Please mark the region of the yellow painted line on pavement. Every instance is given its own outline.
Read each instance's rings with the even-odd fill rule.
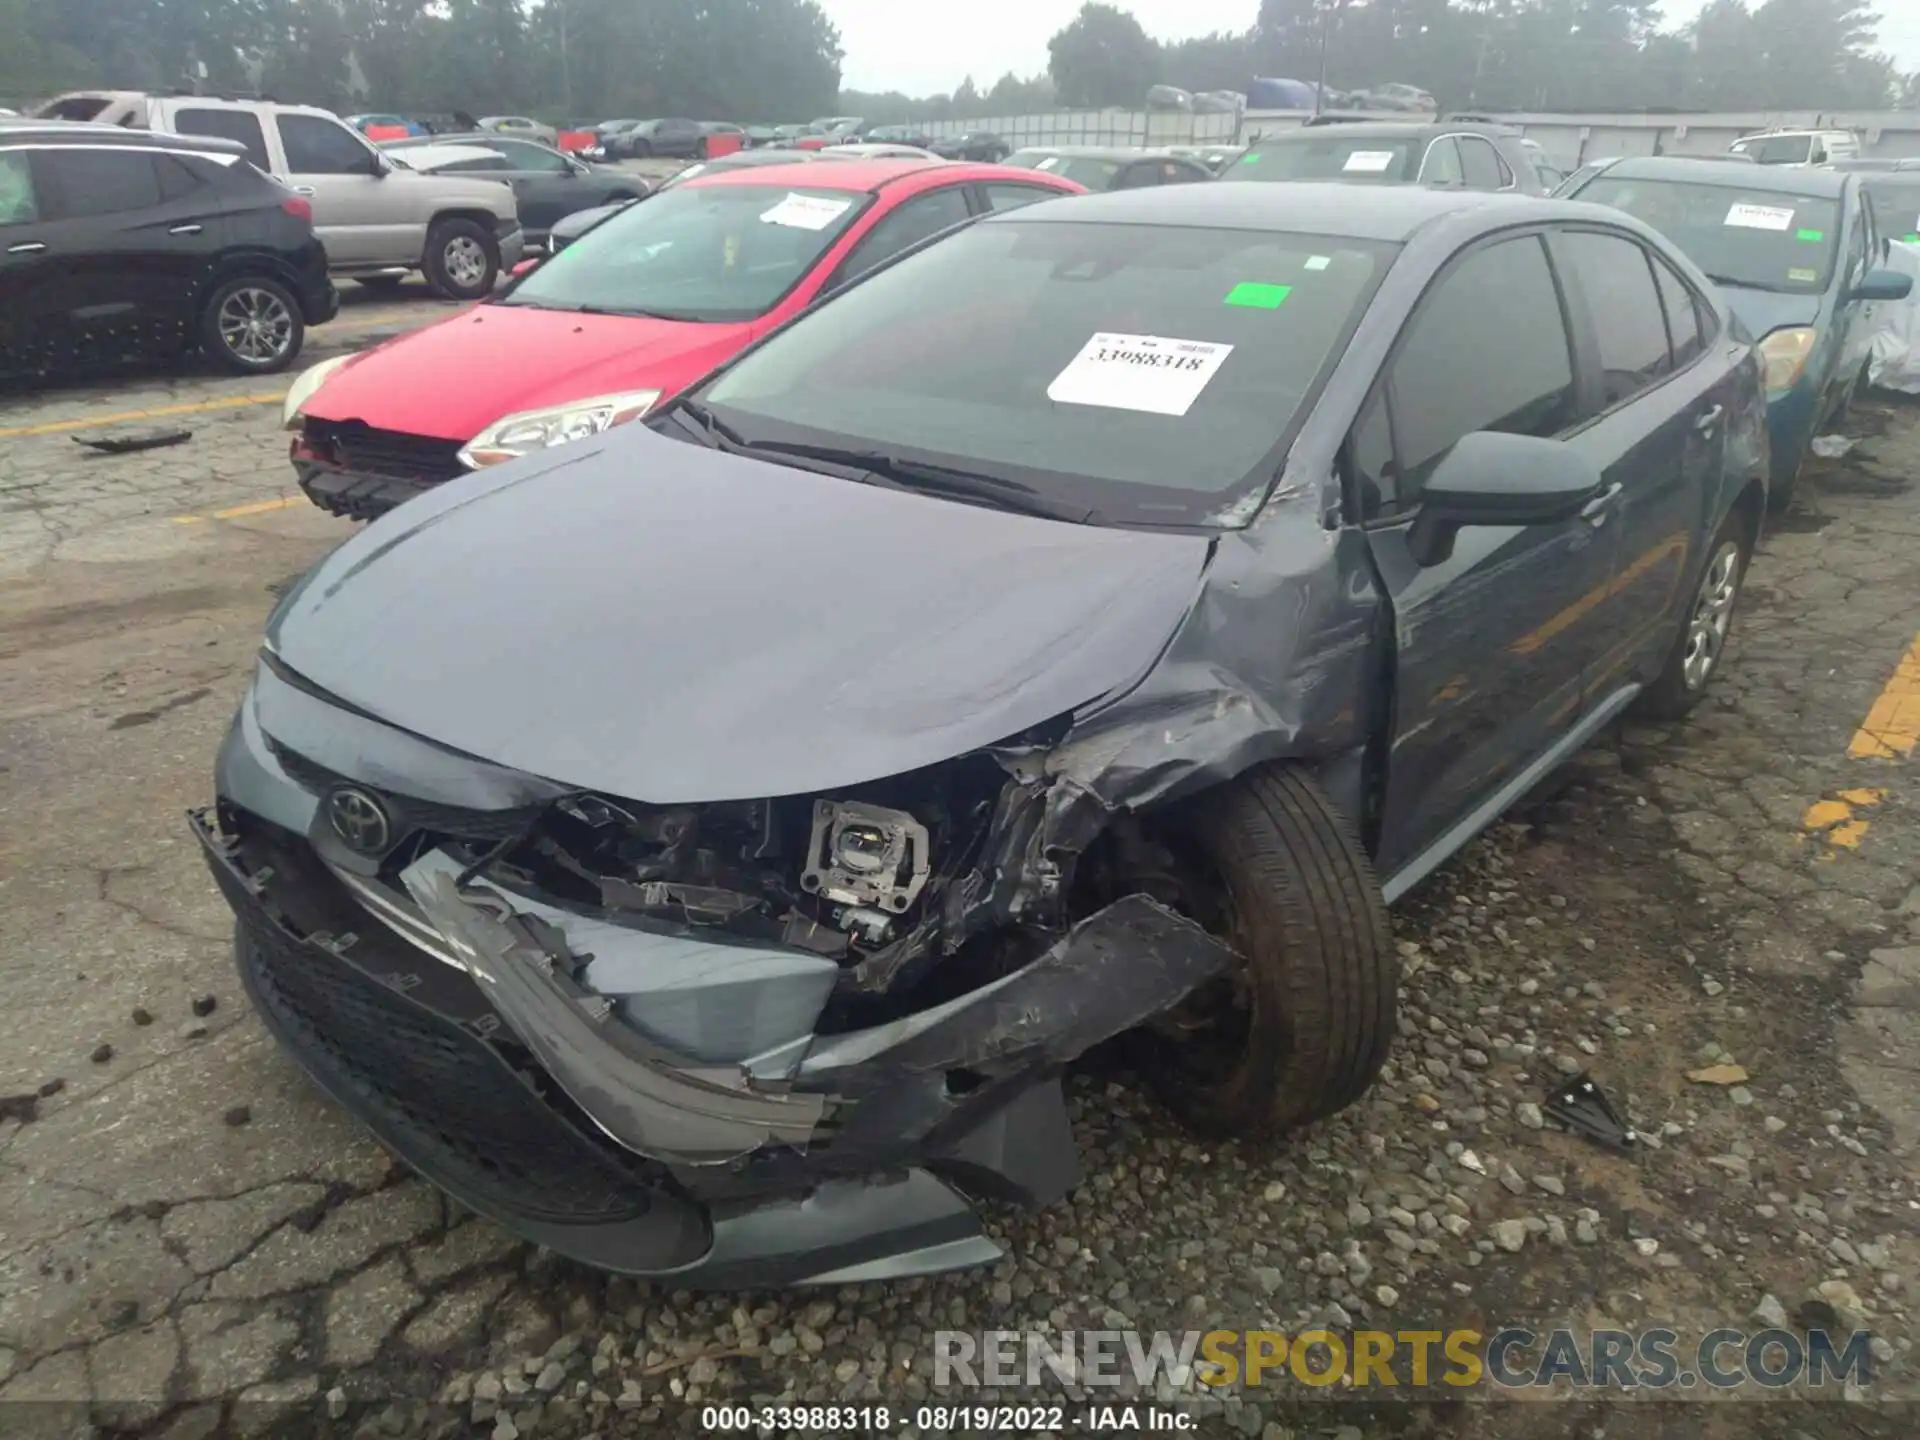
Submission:
[[[1838,791],[1834,797],[1817,801],[1808,807],[1803,816],[1803,828],[1811,832],[1818,832],[1829,846],[1850,850],[1857,850],[1870,827],[1870,822],[1855,812],[1861,809],[1872,809],[1884,799],[1884,791],[1870,788],[1849,788]]]
[[[0,430],[0,439],[48,434],[179,415],[203,413],[281,402],[284,398],[285,391],[268,394],[259,394],[120,412],[101,416],[79,418]]]
[[[1920,741],[1920,638],[1916,638],[1898,663],[1848,746],[1848,755],[1853,758],[1902,759],[1911,756]]]
[[[249,503],[213,512],[206,515],[189,515],[173,517],[175,524],[197,524],[217,520],[226,520],[240,518],[287,508],[301,503],[304,497],[300,495],[291,495],[269,500]]]

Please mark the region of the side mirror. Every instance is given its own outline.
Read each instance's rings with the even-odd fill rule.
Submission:
[[[1907,299],[1912,289],[1912,280],[1910,276],[1888,269],[1876,269],[1868,272],[1848,293],[1846,298],[1851,301],[1895,301]]]
[[[366,164],[366,173],[374,178],[385,178],[393,168],[386,156],[377,151],[369,154]]]
[[[509,272],[511,277],[516,278],[523,276],[538,268],[545,257],[536,255],[525,258],[514,265]]]
[[[1563,442],[1483,430],[1463,436],[1437,463],[1421,493],[1417,515],[1406,540],[1414,562],[1428,567],[1450,559],[1458,530],[1470,526],[1525,526],[1558,522],[1576,515],[1603,491],[1604,477],[1583,455]]]

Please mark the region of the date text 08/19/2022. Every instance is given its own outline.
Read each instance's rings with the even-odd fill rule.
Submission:
[[[1078,1432],[1083,1433],[1178,1433],[1192,1430],[1197,1422],[1193,1414],[1174,1407],[1130,1405],[991,1405],[933,1404],[910,1409],[878,1405],[713,1405],[701,1407],[700,1429],[708,1433],[767,1431],[813,1433],[883,1434],[910,1424],[921,1433],[944,1433],[955,1430],[977,1433],[1000,1432],[1015,1434]]]

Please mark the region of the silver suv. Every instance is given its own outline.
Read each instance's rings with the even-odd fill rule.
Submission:
[[[420,270],[442,292],[456,299],[477,299],[489,293],[499,272],[518,263],[525,245],[512,189],[498,181],[415,172],[393,162],[328,110],[261,100],[231,100],[200,96],[158,96],[142,92],[84,91],[64,94],[38,108],[37,118],[93,121],[174,134],[215,136],[241,142],[254,165],[312,200],[315,228],[326,248],[330,273],[374,286],[398,283],[408,271]]]

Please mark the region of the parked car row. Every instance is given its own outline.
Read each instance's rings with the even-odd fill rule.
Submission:
[[[1385,135],[1358,169],[1283,184],[1202,182],[1090,193],[1052,168],[834,159],[714,168],[626,206],[462,315],[302,375],[285,411],[301,482],[329,509],[380,515],[283,595],[194,832],[237,919],[235,961],[269,1031],[409,1166],[481,1213],[577,1261],[696,1287],[844,1283],[994,1262],[983,1202],[1052,1203],[1078,1182],[1060,1073],[1089,1047],[1123,1035],[1170,1106],[1199,1130],[1253,1144],[1329,1116],[1367,1091],[1396,1037],[1397,958],[1386,910],[1618,715],[1683,716],[1718,674],[1768,497],[1767,375],[1774,365],[1686,249],[1624,209],[1553,199],[1526,187],[1428,183]]]

